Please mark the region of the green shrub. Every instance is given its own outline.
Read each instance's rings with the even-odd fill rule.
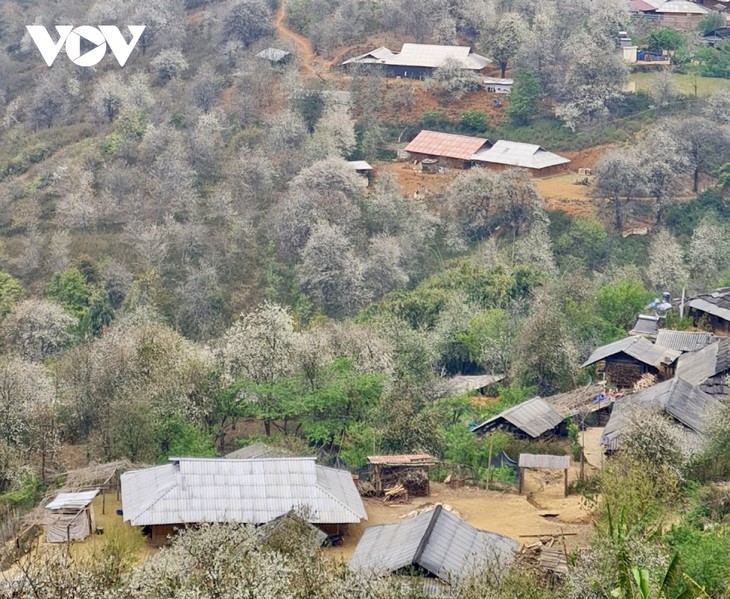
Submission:
[[[666,539],[670,546],[678,552],[681,558],[685,573],[702,586],[712,597],[727,591],[730,584],[730,536],[725,528],[708,531],[701,531],[686,525],[680,525],[672,528],[666,535]]]
[[[514,485],[517,481],[517,472],[508,466],[504,465],[491,469],[491,480],[503,485]]]
[[[463,130],[468,133],[484,133],[487,129],[487,122],[486,115],[480,111],[473,110],[464,112],[460,116],[460,125]]]

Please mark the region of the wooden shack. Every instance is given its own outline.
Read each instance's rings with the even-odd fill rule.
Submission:
[[[428,454],[404,454],[400,455],[376,455],[367,457],[370,481],[378,494],[382,493],[387,489],[399,485],[403,485],[410,496],[426,496],[430,495],[429,473],[431,468],[437,465],[438,461],[435,457]]]
[[[564,470],[564,494],[567,498],[568,492],[568,470],[570,467],[570,456],[546,455],[520,454],[518,463],[519,469],[519,482],[518,493],[522,494],[524,486],[524,472],[526,468]]]

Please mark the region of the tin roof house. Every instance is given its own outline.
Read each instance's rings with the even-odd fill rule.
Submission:
[[[722,288],[713,292],[703,293],[689,299],[687,303],[688,309],[688,315],[692,318],[695,325],[696,326],[711,330],[714,334],[726,335],[730,334],[730,288]]]
[[[503,170],[509,168],[517,168],[524,169],[534,175],[539,176],[551,175],[564,169],[570,160],[546,150],[539,145],[505,140],[499,140],[490,147],[480,149],[470,159],[475,163],[492,169]]]
[[[362,501],[349,472],[317,465],[314,458],[286,457],[263,459],[189,458],[171,458],[169,464],[121,474],[122,516],[134,526],[150,527],[153,543],[164,542],[175,529],[189,524],[228,522],[264,524],[294,509],[307,514],[308,521],[330,534],[340,534],[352,523],[358,523],[367,517]]]
[[[730,371],[730,338],[723,338],[718,341],[710,344],[698,351],[686,353],[679,358],[676,369],[677,375],[691,384],[699,386],[702,391],[712,395],[726,395],[730,390],[730,386],[725,382]]]
[[[349,568],[375,574],[419,572],[430,578],[436,577],[448,584],[458,578],[468,576],[487,564],[506,566],[512,562],[519,543],[502,535],[477,529],[440,506],[397,523],[373,526],[366,529],[349,562]]]

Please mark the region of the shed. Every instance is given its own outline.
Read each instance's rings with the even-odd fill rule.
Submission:
[[[510,429],[520,435],[535,439],[540,437],[547,433],[556,431],[564,420],[564,416],[551,407],[543,398],[537,397],[510,408],[472,428],[473,433],[484,434],[496,428],[503,427]]]
[[[471,164],[471,157],[481,149],[489,144],[489,139],[444,133],[427,130],[423,130],[406,146],[405,151],[415,159],[421,161],[425,159],[444,159],[445,163],[460,168],[468,168]]]
[[[570,467],[570,456],[524,454],[520,454],[518,462],[519,472],[519,476],[518,493],[522,494],[524,483],[524,470],[527,468],[564,470],[564,494],[567,498],[568,492],[568,470]]]
[[[545,398],[546,402],[557,412],[565,418],[579,418],[580,426],[603,426],[608,419],[612,405],[618,394],[606,390],[605,385],[593,384],[567,392]]]
[[[468,576],[487,563],[505,567],[512,562],[519,543],[507,537],[495,533],[477,529],[440,506],[397,523],[367,527],[349,562],[349,568],[375,574],[398,573],[419,570],[429,577],[435,577],[447,582]]]
[[[621,435],[630,427],[636,418],[640,418],[645,413],[663,413],[672,417],[682,437],[686,451],[691,454],[698,449],[701,444],[703,436],[711,419],[721,411],[723,405],[718,399],[704,392],[698,387],[679,377],[672,379],[627,396],[615,402],[611,417],[602,434],[601,445],[608,451],[614,451],[619,448]]]
[[[123,517],[134,526],[150,526],[153,542],[163,542],[178,527],[189,524],[223,522],[264,524],[294,509],[306,512],[308,520],[329,534],[339,534],[347,529],[347,525],[368,518],[350,472],[319,466],[313,457],[291,457],[285,458],[251,459],[240,460],[219,458],[170,458],[170,464],[124,473],[121,477]]]
[[[488,148],[482,148],[471,156],[472,162],[491,168],[501,170],[508,168],[522,168],[527,170],[532,174],[539,176],[550,175],[565,169],[565,167],[570,161],[569,159],[550,152],[538,145],[504,140],[498,140],[494,145]]]
[[[45,512],[44,525],[46,541],[50,543],[56,543],[69,542],[73,540],[82,540],[91,535],[95,528],[94,515],[91,503],[101,489],[96,488],[88,491],[59,493],[54,499],[45,506]]]
[[[726,335],[730,334],[730,288],[722,288],[713,292],[700,294],[690,299],[687,304],[688,308],[688,315],[692,317],[693,321],[696,326],[708,329],[717,334]]]
[[[370,480],[375,488],[376,492],[381,493],[387,488],[400,484],[404,486],[411,496],[427,496],[431,493],[428,474],[430,469],[438,464],[438,460],[429,454],[402,454],[400,455],[379,455],[367,456]]]
[[[630,336],[596,349],[581,367],[586,367],[595,363],[604,362],[606,379],[621,388],[630,388],[646,373],[650,373],[662,379],[672,378],[674,371],[674,364],[681,352],[653,344],[642,336]]]
[[[677,365],[677,376],[682,378],[691,384],[699,386],[701,390],[712,395],[727,395],[730,389],[725,380],[730,371],[730,338],[723,338],[715,343],[710,344],[700,350],[683,354],[679,359]]]
[[[685,331],[677,331],[666,329],[662,329],[657,332],[656,344],[660,346],[679,351],[683,353],[699,351],[711,343],[715,343],[718,339],[711,333],[707,332]]]
[[[287,51],[270,47],[257,53],[255,56],[267,60],[273,64],[284,64],[290,61],[292,57],[291,53]]]
[[[514,84],[514,80],[509,78],[505,78],[485,77],[483,81],[486,91],[493,93],[503,94],[507,94],[511,93]]]
[[[356,160],[354,161],[347,161],[347,164],[357,173],[366,179],[369,184],[373,172],[373,168],[367,161],[363,160]]]
[[[482,392],[486,389],[504,380],[505,376],[501,374],[485,375],[459,375],[444,379],[444,384],[448,393],[454,395],[463,395],[473,391]]]

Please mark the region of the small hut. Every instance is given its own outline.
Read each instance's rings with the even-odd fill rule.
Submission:
[[[405,455],[389,455],[367,456],[370,481],[377,493],[383,493],[387,488],[402,484],[410,496],[430,496],[429,470],[438,463],[436,458],[428,454],[409,454]]]
[[[94,515],[91,503],[100,490],[96,488],[88,491],[69,493],[60,493],[49,503],[45,507],[45,516],[44,523],[46,542],[55,543],[69,542],[73,540],[83,540],[95,530]]]
[[[519,486],[518,493],[522,494],[524,486],[524,472],[525,468],[543,469],[564,470],[564,494],[567,498],[568,492],[568,470],[570,467],[570,456],[546,455],[520,454],[518,463],[519,469]]]

